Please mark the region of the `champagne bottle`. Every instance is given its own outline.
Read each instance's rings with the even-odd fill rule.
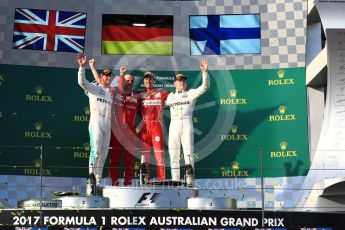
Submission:
[[[90,194],[88,195],[95,196],[97,195],[96,186],[96,177],[95,177],[93,164],[91,164],[91,168],[92,168],[91,172],[88,177],[88,183]]]
[[[194,171],[192,165],[190,163],[190,155],[188,155],[189,161],[189,163],[185,165],[185,183],[187,187],[193,187],[194,181]]]
[[[143,186],[148,183],[148,175],[146,170],[145,161],[145,157],[143,153],[141,156],[141,161],[139,169],[139,185],[142,186]]]

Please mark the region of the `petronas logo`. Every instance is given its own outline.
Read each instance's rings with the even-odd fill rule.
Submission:
[[[89,106],[87,106],[83,108],[86,115],[90,115],[90,110]]]
[[[278,78],[284,78],[285,72],[284,70],[281,70],[277,71]]]
[[[238,129],[238,126],[234,125],[231,126],[231,131],[232,133],[236,133]]]
[[[37,159],[34,161],[34,165],[36,168],[40,168],[41,166],[41,160],[39,159]]]
[[[284,141],[280,143],[281,150],[283,150],[283,151],[287,149],[287,147],[288,143]]]
[[[88,143],[84,143],[84,145],[83,146],[85,151],[89,152],[90,150],[90,144]]]
[[[284,114],[286,110],[286,106],[282,106],[284,105],[280,106],[279,107],[279,112],[280,114]]]
[[[36,88],[36,92],[39,96],[40,95],[43,93],[43,87],[41,86],[37,86]]]
[[[233,170],[239,170],[239,163],[235,161],[236,162],[232,162],[231,165]]]
[[[231,89],[229,92],[230,97],[235,98],[237,95],[237,90],[235,89]]]
[[[35,126],[36,131],[40,131],[41,130],[43,125],[42,124],[41,122],[37,122],[36,121]]]

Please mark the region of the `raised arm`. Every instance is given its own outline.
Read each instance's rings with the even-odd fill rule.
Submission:
[[[77,57],[77,62],[79,63],[78,78],[78,84],[85,90],[92,93],[96,91],[96,87],[95,85],[90,83],[90,82],[86,80],[85,76],[85,72],[86,56],[83,54],[78,54]]]
[[[121,92],[124,88],[124,75],[127,70],[126,71],[126,66],[121,66],[120,69],[120,75],[118,81],[118,87],[120,91],[121,89]]]
[[[209,88],[210,82],[208,75],[208,60],[206,59],[202,59],[200,66],[200,67],[202,74],[202,83],[198,88],[194,89],[191,90],[192,96],[194,98],[196,98],[200,96],[206,92]]]
[[[100,83],[100,77],[95,66],[95,59],[91,59],[89,62],[89,65],[92,72],[93,76],[97,83]]]

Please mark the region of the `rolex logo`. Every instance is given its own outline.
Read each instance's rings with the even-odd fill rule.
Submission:
[[[237,93],[239,92],[235,89],[231,89],[230,91],[229,89],[229,97],[227,98],[220,98],[220,104],[229,105],[238,105],[247,104],[247,98],[237,98]]]
[[[286,150],[288,143],[284,141],[280,143],[281,150],[284,150],[282,151]]]
[[[240,170],[239,163],[236,161],[232,162],[231,163],[231,168],[227,169],[225,168],[221,168],[222,172],[221,170],[222,177],[248,177],[249,175],[249,171],[247,170]]]
[[[237,90],[235,89],[231,89],[229,92],[230,97],[235,98],[237,95]]]
[[[295,84],[294,80],[295,80],[294,78],[290,78],[285,76],[285,71],[283,70],[278,70],[276,73],[278,77],[278,80],[277,78],[273,79],[269,79],[267,83],[268,83],[269,86],[273,86],[288,85],[293,85]]]
[[[84,145],[83,146],[85,151],[90,151],[90,144],[88,143],[84,143]]]
[[[37,122],[36,121],[35,126],[36,131],[40,131],[41,130],[43,125],[42,124],[41,122]]]
[[[43,87],[41,86],[37,86],[36,88],[36,92],[39,96],[40,95],[43,93]]]
[[[47,132],[42,130],[43,126],[44,125],[40,122],[36,122],[35,124],[34,122],[35,131],[25,131],[24,134],[26,138],[33,138],[48,139],[52,139],[52,134],[51,132]]]
[[[284,114],[286,110],[286,106],[282,106],[284,105],[280,106],[279,107],[279,112],[280,114]]]
[[[34,161],[34,165],[36,168],[40,168],[41,166],[41,160],[39,159],[37,159]]]
[[[86,115],[90,115],[90,110],[89,106],[86,106],[83,108]]]
[[[238,170],[239,168],[239,163],[235,161],[236,162],[232,162],[231,165],[232,169],[234,170]]]
[[[43,95],[44,88],[41,86],[39,85],[35,87],[36,94],[34,95],[25,95],[25,101],[38,102],[53,102],[53,97],[51,96]]]
[[[236,133],[238,129],[238,126],[234,125],[231,126],[231,131],[232,133]]]
[[[282,141],[281,143],[280,141],[280,146],[281,150],[277,151],[271,151],[270,153],[270,157],[273,158],[288,158],[297,157],[298,155],[298,154],[297,150],[291,150],[287,150],[288,143],[286,141]],[[289,148],[291,149],[291,147]]]
[[[220,139],[223,141],[247,141],[248,139],[248,138],[247,134],[236,133],[238,132],[238,126],[236,125],[232,125],[230,128],[230,132],[232,132],[228,134],[224,134],[220,135]]]
[[[51,169],[40,169],[42,164],[42,161],[39,159],[35,159],[33,163],[35,168],[25,168],[24,171],[24,175],[38,175],[51,176],[52,174]]]
[[[287,107],[284,105],[282,105],[278,107],[278,110],[279,114],[271,115],[268,116],[268,120],[271,122],[281,122],[294,121],[298,118],[296,118],[296,114],[285,114],[286,110]]]
[[[284,70],[280,70],[278,71],[277,72],[278,78],[283,78],[285,74],[285,71]]]
[[[88,143],[84,143],[82,147],[78,147],[76,151],[73,152],[73,158],[84,159],[88,159],[90,156],[90,144]]]
[[[84,114],[80,115],[74,115],[73,119],[75,123],[76,122],[89,122],[90,108],[89,106],[84,106],[86,107],[83,107]]]

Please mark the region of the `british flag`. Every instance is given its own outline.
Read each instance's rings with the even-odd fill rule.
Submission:
[[[80,53],[84,51],[86,20],[86,13],[61,11],[33,9],[16,8],[15,11],[13,42],[13,49],[22,49],[39,50],[52,51],[73,52]]]

